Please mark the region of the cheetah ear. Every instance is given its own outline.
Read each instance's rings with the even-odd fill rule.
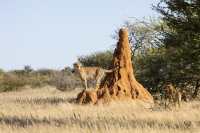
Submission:
[[[166,86],[167,91],[169,92],[170,88],[169,90],[169,86]]]

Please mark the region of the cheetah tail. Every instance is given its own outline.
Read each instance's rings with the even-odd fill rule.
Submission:
[[[112,72],[118,67],[123,68],[119,65],[116,65],[113,69],[109,70],[106,70],[106,72],[111,73]]]

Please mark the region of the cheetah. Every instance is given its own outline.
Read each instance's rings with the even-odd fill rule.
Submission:
[[[173,88],[172,85],[167,85],[166,88],[168,92],[168,96],[170,100],[172,100],[174,105],[176,105],[177,102],[179,107],[180,107],[181,97],[181,93]]]
[[[96,83],[96,89],[92,90],[95,91],[99,88],[100,81],[104,74],[106,73],[110,73],[112,72],[118,67],[123,68],[119,65],[117,65],[111,70],[106,70],[99,67],[84,67],[79,64],[81,63],[75,63],[73,64],[76,72],[78,76],[82,81],[84,85],[84,89],[87,90],[87,82],[86,78],[94,78]]]

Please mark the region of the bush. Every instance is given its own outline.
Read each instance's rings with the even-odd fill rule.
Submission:
[[[0,92],[4,91],[3,90],[3,80],[2,82],[3,78],[3,71],[4,70],[0,69]]]
[[[182,99],[186,100],[192,98],[192,95],[195,91],[196,82],[198,81],[198,78],[188,74],[184,73],[180,70],[177,69],[177,64],[174,64],[171,60],[172,56],[169,55],[169,50],[163,49],[155,49],[143,56],[136,56],[137,60],[136,61],[133,65],[134,74],[137,81],[143,85],[151,94],[157,94],[161,93],[163,98],[167,94],[166,91],[166,85],[170,85],[171,84],[174,88],[182,93]]]
[[[41,75],[39,72],[38,74],[33,76],[29,79],[30,83],[28,84],[32,85],[30,86],[34,88],[39,87],[44,87],[46,84],[47,86],[47,84],[50,80],[48,77],[48,76]]]
[[[41,75],[50,77],[53,76],[54,73],[58,71],[56,71],[51,69],[40,69],[38,70],[33,72],[33,75],[37,75],[40,74]]]
[[[24,89],[24,87],[28,85],[33,88],[39,87],[43,87],[44,86],[49,82],[49,78],[46,76],[39,74],[41,73],[35,74],[30,73],[30,71],[20,70],[13,70],[15,71],[6,72],[0,71],[0,92],[13,91],[19,91]]]
[[[75,74],[70,71],[60,71],[62,72],[58,72],[54,73],[54,74],[50,79],[49,83],[47,84],[54,86],[59,90],[64,91],[69,91],[75,89],[77,87],[83,87],[83,83],[82,82],[76,75],[77,74]]]
[[[164,55],[165,53],[165,51],[159,51],[155,49],[155,50],[144,56],[137,56],[136,59],[137,59],[135,63],[133,66],[134,74],[138,82],[142,84],[149,92],[154,93],[152,92],[160,93],[164,93],[163,91],[166,85],[166,84],[170,84],[168,77],[167,70],[167,60]]]
[[[30,73],[34,70],[30,67],[32,66],[27,66],[29,65],[25,66],[24,67],[24,71],[28,73]]]
[[[1,90],[2,92],[9,91],[17,91],[22,90],[25,86],[29,84],[29,81],[27,77],[26,76],[18,75],[14,75],[10,73],[7,73],[3,75],[1,82]]]
[[[82,62],[81,62],[83,66],[93,66],[100,67],[104,69],[108,69],[109,65],[110,65],[113,58],[113,51],[109,50],[108,50],[104,52],[99,51],[94,53],[90,55],[86,55],[78,56],[78,58],[81,58]]]
[[[49,69],[41,69],[36,71],[30,72],[32,71],[28,69],[31,67],[28,67],[27,70],[15,70],[8,72],[2,72],[4,71],[0,69],[0,92],[13,91],[19,91],[24,89],[26,85],[27,86],[30,86],[31,88],[42,87],[48,84],[48,85],[55,86],[58,90],[65,91],[70,91],[76,88],[77,87],[83,88],[83,84],[79,77],[78,77],[76,73],[72,73],[73,69],[69,67],[66,67],[64,70],[60,71],[53,70]],[[95,87],[95,81],[92,79],[88,79],[87,82],[88,88],[93,87]]]

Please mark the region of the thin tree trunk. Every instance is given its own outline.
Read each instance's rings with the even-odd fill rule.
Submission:
[[[195,98],[193,99],[197,98],[198,93],[200,86],[200,78],[197,78],[196,83],[195,91],[194,92],[192,98]]]

